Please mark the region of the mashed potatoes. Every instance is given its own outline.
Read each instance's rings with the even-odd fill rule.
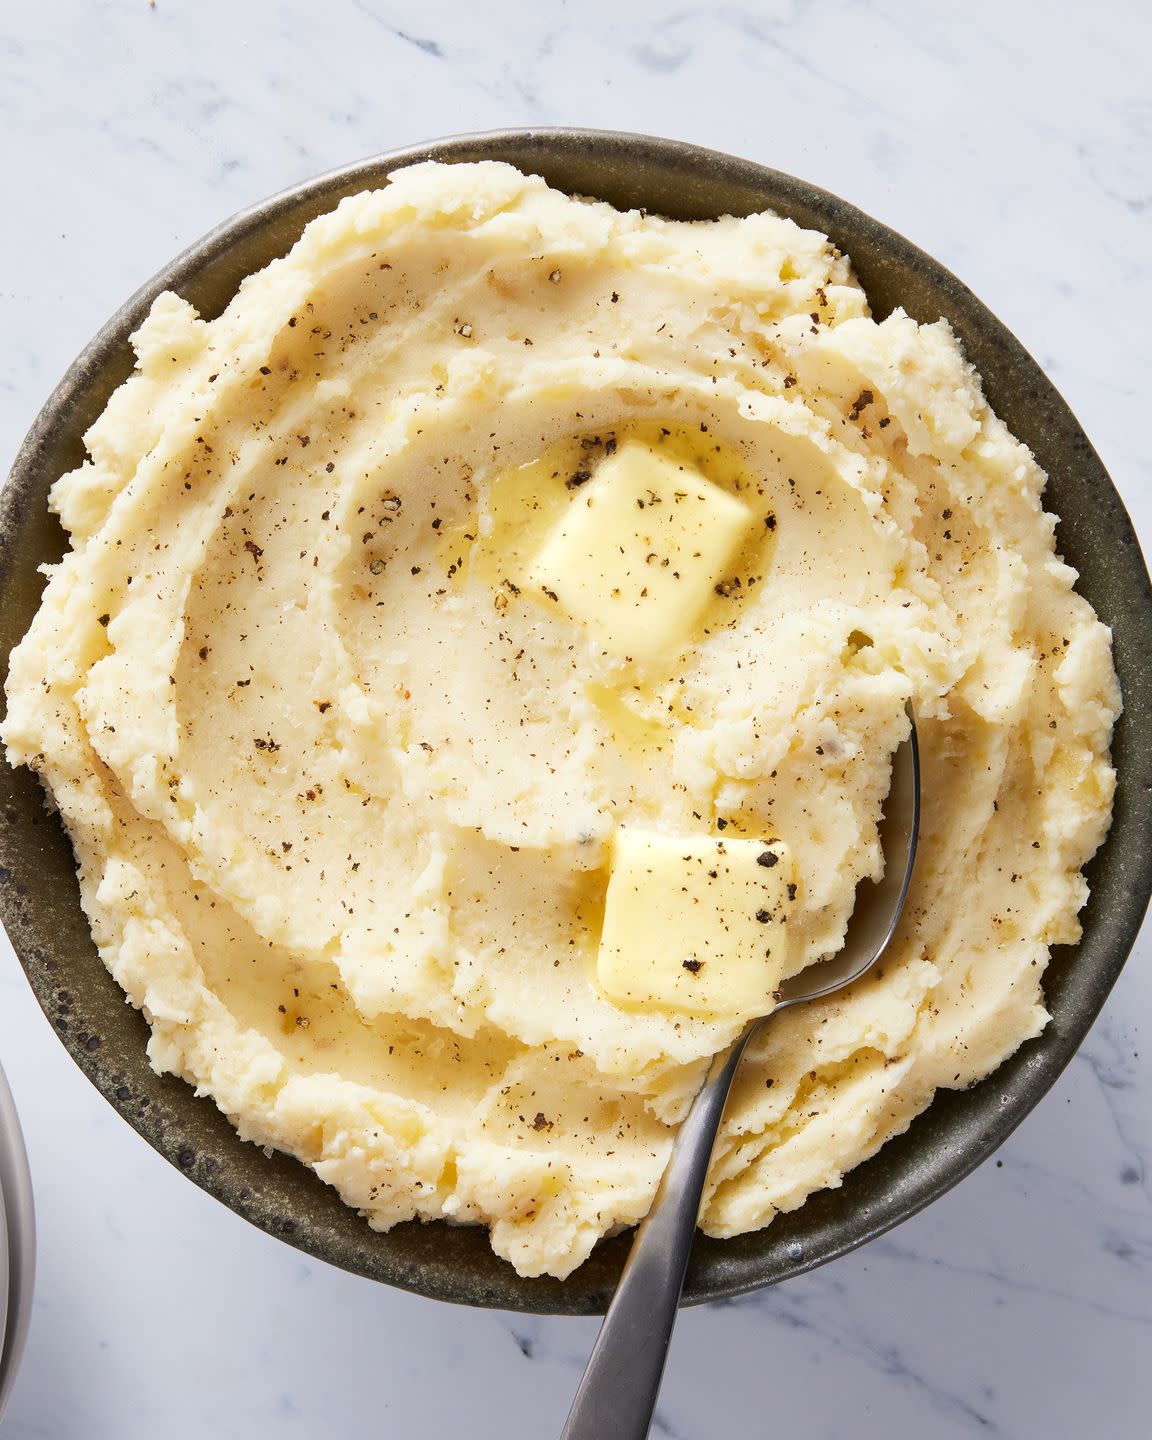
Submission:
[[[52,501],[73,540],[12,663],[3,736],[11,760],[39,770],[73,838],[86,910],[103,960],[151,1026],[150,1060],[212,1096],[246,1139],[296,1154],[381,1230],[412,1216],[481,1223],[520,1273],[568,1275],[604,1233],[643,1217],[706,1059],[739,1032],[755,992],[707,989],[722,956],[649,973],[641,921],[617,925],[611,956],[598,956],[609,879],[622,856],[675,839],[689,856],[722,841],[775,842],[789,872],[762,913],[778,938],[773,974],[794,971],[840,946],[859,878],[878,873],[876,823],[911,698],[924,748],[925,830],[906,922],[880,968],[845,994],[785,1013],[764,1030],[739,1077],[709,1181],[703,1228],[720,1237],[763,1226],[873,1153],[945,1088],[975,1082],[1046,1023],[1040,980],[1050,944],[1075,940],[1086,888],[1079,870],[1106,832],[1114,783],[1106,752],[1119,702],[1107,631],[1073,590],[1040,498],[1045,476],[993,414],[945,322],[920,327],[900,311],[875,324],[847,261],[822,237],[771,215],[690,225],[572,200],[502,164],[412,167],[311,224],[288,256],[250,278],[216,321],[163,294],[135,339],[140,365],[87,435],[91,461],[56,484]],[[610,504],[588,525],[577,511],[622,453],[682,476],[707,511],[663,540]],[[653,588],[618,556],[640,545]]]

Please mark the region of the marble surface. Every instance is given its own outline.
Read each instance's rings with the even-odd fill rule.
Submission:
[[[371,152],[452,132],[525,124],[577,124],[663,133],[747,155],[830,188],[900,229],[959,273],[1042,361],[1092,436],[1146,539],[1152,538],[1152,467],[1145,433],[1152,206],[1151,12],[1136,0],[1095,0],[1088,25],[1070,25],[1045,1],[924,6],[909,0],[768,0],[758,4],[460,3],[418,6],[374,0],[296,0],[240,5],[231,0],[56,0],[0,10],[0,117],[8,201],[0,238],[0,460],[7,462],[45,395],[84,341],[143,277],[226,214],[284,185]],[[60,1049],[6,944],[0,944],[0,1050],[25,1124],[39,1207],[40,1269],[30,1345],[2,1433],[14,1440],[415,1434],[541,1438],[558,1433],[596,1324],[457,1310],[388,1290],[313,1262],[247,1226],[159,1159],[98,1097]],[[731,1432],[868,1437],[1145,1435],[1152,1396],[1152,1061],[1141,1042],[1152,997],[1152,932],[1146,930],[1097,1027],[1057,1087],[986,1167],[919,1217],[857,1254],[775,1290],[682,1316],[654,1436],[703,1440]]]

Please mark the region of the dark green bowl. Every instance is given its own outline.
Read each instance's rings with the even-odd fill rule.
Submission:
[[[878,318],[899,304],[921,322],[947,316],[982,376],[990,402],[1016,435],[1028,443],[1051,478],[1046,502],[1060,517],[1058,548],[1082,576],[1078,587],[1112,629],[1125,706],[1113,743],[1119,783],[1111,836],[1087,872],[1092,889],[1079,945],[1056,949],[1044,983],[1053,1022],[985,1082],[966,1092],[942,1092],[909,1130],[848,1176],[841,1190],[817,1194],[766,1230],[721,1242],[698,1236],[684,1294],[689,1303],[737,1295],[805,1271],[880,1234],[939,1196],[989,1156],[1045,1093],[1073,1055],[1107,996],[1136,937],[1152,882],[1152,594],[1137,540],[1122,503],[1075,417],[1029,355],[997,319],[951,274],[899,235],[824,191],[759,165],[672,141],[610,132],[529,129],[463,137],[375,157],[296,187],[227,221],[156,275],[108,322],[67,373],[32,427],[0,499],[0,651],[6,656],[30,624],[44,583],[36,567],[61,556],[65,537],[45,506],[49,485],[83,459],[82,435],[133,367],[128,339],[160,290],[175,289],[209,318],[221,312],[243,277],[289,249],[306,223],[350,193],[383,184],[391,170],[418,160],[501,159],[540,174],[559,189],[684,219],[773,209],[826,233],[849,255]],[[153,1075],[144,1056],[148,1030],[98,960],[80,905],[70,845],[31,773],[0,766],[0,914],[36,994],[70,1055],[116,1109],[164,1156],[240,1215],[312,1255],[372,1278],[454,1302],[551,1313],[602,1312],[628,1248],[625,1235],[607,1242],[567,1281],[523,1279],[492,1253],[484,1229],[412,1222],[378,1235],[302,1164],[242,1142],[214,1104],[177,1079]]]

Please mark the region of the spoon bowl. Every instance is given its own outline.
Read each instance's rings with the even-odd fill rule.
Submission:
[[[893,755],[891,783],[877,835],[886,866],[879,881],[863,881],[857,889],[853,911],[843,946],[835,955],[808,967],[785,980],[778,991],[778,1002],[773,1012],[795,1004],[824,997],[858,979],[879,959],[895,932],[907,894],[916,853],[920,815],[919,756],[918,739],[911,705],[907,706],[910,734]]]

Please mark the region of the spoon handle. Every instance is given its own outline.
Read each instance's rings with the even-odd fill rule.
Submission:
[[[704,1183],[723,1112],[744,1047],[759,1022],[752,1022],[730,1048],[715,1056],[706,1079],[676,1137],[669,1160],[648,1215],[640,1225],[569,1414],[561,1440],[645,1440],[650,1429],[697,1222]]]

